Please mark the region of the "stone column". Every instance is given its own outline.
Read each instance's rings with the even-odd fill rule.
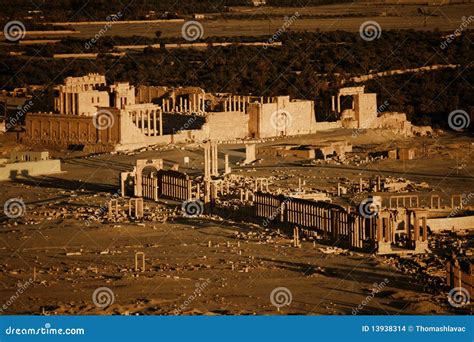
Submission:
[[[150,136],[151,134],[151,114],[147,109],[146,113],[147,117],[147,125],[148,123],[147,130],[147,135]]]
[[[420,232],[420,228],[419,219],[416,215],[415,217],[414,222],[414,238],[415,244],[418,240],[419,241]]]
[[[217,176],[219,175],[218,168],[218,154],[217,143],[211,143],[211,173],[213,176]]]
[[[212,142],[207,142],[204,148],[204,178],[205,180],[209,180],[211,179],[212,167],[211,165],[212,163],[211,148],[212,150],[211,143]]]
[[[163,134],[163,125],[162,114],[163,114],[161,110],[159,112],[159,135],[162,136]]]
[[[422,233],[423,231],[422,241],[424,242],[428,240],[427,233],[428,233],[427,228],[427,218],[428,217],[424,216],[422,218]]]
[[[225,169],[224,173],[227,174],[231,173],[231,169],[229,163],[229,155],[227,154],[225,154]]]

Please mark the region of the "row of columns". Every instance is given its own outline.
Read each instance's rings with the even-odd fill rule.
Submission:
[[[392,200],[396,200],[396,204],[395,208],[400,207],[400,202],[401,200],[402,204],[403,207],[407,207],[407,199],[409,207],[419,207],[419,196],[417,195],[405,195],[403,196],[391,196],[389,199],[389,208],[391,209],[393,208],[392,204]],[[413,202],[411,201],[414,200],[415,204],[415,206]]]
[[[158,116],[157,114],[157,110],[147,110],[143,111],[132,111],[131,113],[132,119],[136,127],[140,129],[142,133],[148,136],[163,136],[163,127],[162,110],[158,110]]]
[[[205,94],[187,94],[188,98],[182,96],[178,96],[178,100],[174,97],[162,99],[162,108],[164,112],[171,113],[169,112],[178,113],[204,113],[207,111],[205,99]]]

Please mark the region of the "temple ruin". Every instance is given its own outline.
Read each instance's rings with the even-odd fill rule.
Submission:
[[[162,86],[140,86],[136,88],[127,82],[117,82],[108,86],[104,75],[90,74],[82,77],[67,77],[63,85],[58,85],[55,90],[54,107],[55,111],[50,113],[27,113],[24,131],[20,136],[20,142],[30,144],[39,143],[52,148],[64,149],[73,146],[92,152],[131,150],[159,144],[213,140],[226,141],[256,138],[260,139],[311,134],[333,128],[366,129],[394,129],[406,134],[412,134],[412,126],[402,113],[378,113],[376,94],[366,94],[363,87],[342,88],[332,100],[332,108],[339,120],[332,122],[316,122],[315,101],[292,99],[288,96],[264,97],[223,93],[206,93],[203,89],[196,87],[177,88]]]

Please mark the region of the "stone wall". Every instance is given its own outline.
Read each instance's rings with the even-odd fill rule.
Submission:
[[[377,96],[374,92],[369,94],[361,94],[354,96],[355,118],[358,122],[358,128],[372,128],[373,124],[377,117]]]
[[[104,152],[114,150],[114,145],[118,143],[120,138],[120,132],[119,117],[117,111],[110,110],[114,118],[111,126],[104,129],[99,129],[95,127],[93,117],[87,116],[63,115],[48,113],[30,113],[26,116],[25,123],[25,127],[26,131],[20,135],[20,142],[28,145],[38,144],[57,149],[65,149],[72,145],[84,145],[84,150],[92,152]]]
[[[454,230],[454,231],[470,229],[474,229],[474,216],[463,216],[465,217],[434,218],[430,218],[427,220],[427,224],[432,232],[439,232],[445,230]]]
[[[251,137],[260,138],[264,138],[280,136],[287,136],[303,134],[309,134],[315,131],[316,122],[314,108],[314,102],[301,100],[294,101],[290,101],[289,96],[278,96],[273,103],[250,103],[247,109],[249,116],[249,132]]]
[[[13,179],[19,176],[34,176],[52,174],[61,172],[61,165],[60,160],[42,160],[40,161],[24,162],[16,163],[12,163],[0,165],[0,181],[4,181],[6,180]]]
[[[236,111],[232,112],[224,112],[208,113],[205,123],[202,128],[203,133],[208,139],[217,140],[223,140],[245,138],[248,136],[249,115],[245,114],[246,113]]]

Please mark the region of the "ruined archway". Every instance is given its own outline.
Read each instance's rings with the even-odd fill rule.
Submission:
[[[136,161],[136,165],[134,169],[135,177],[135,195],[138,197],[143,197],[143,174],[144,170],[154,170],[157,172],[163,168],[163,159],[140,159]]]

